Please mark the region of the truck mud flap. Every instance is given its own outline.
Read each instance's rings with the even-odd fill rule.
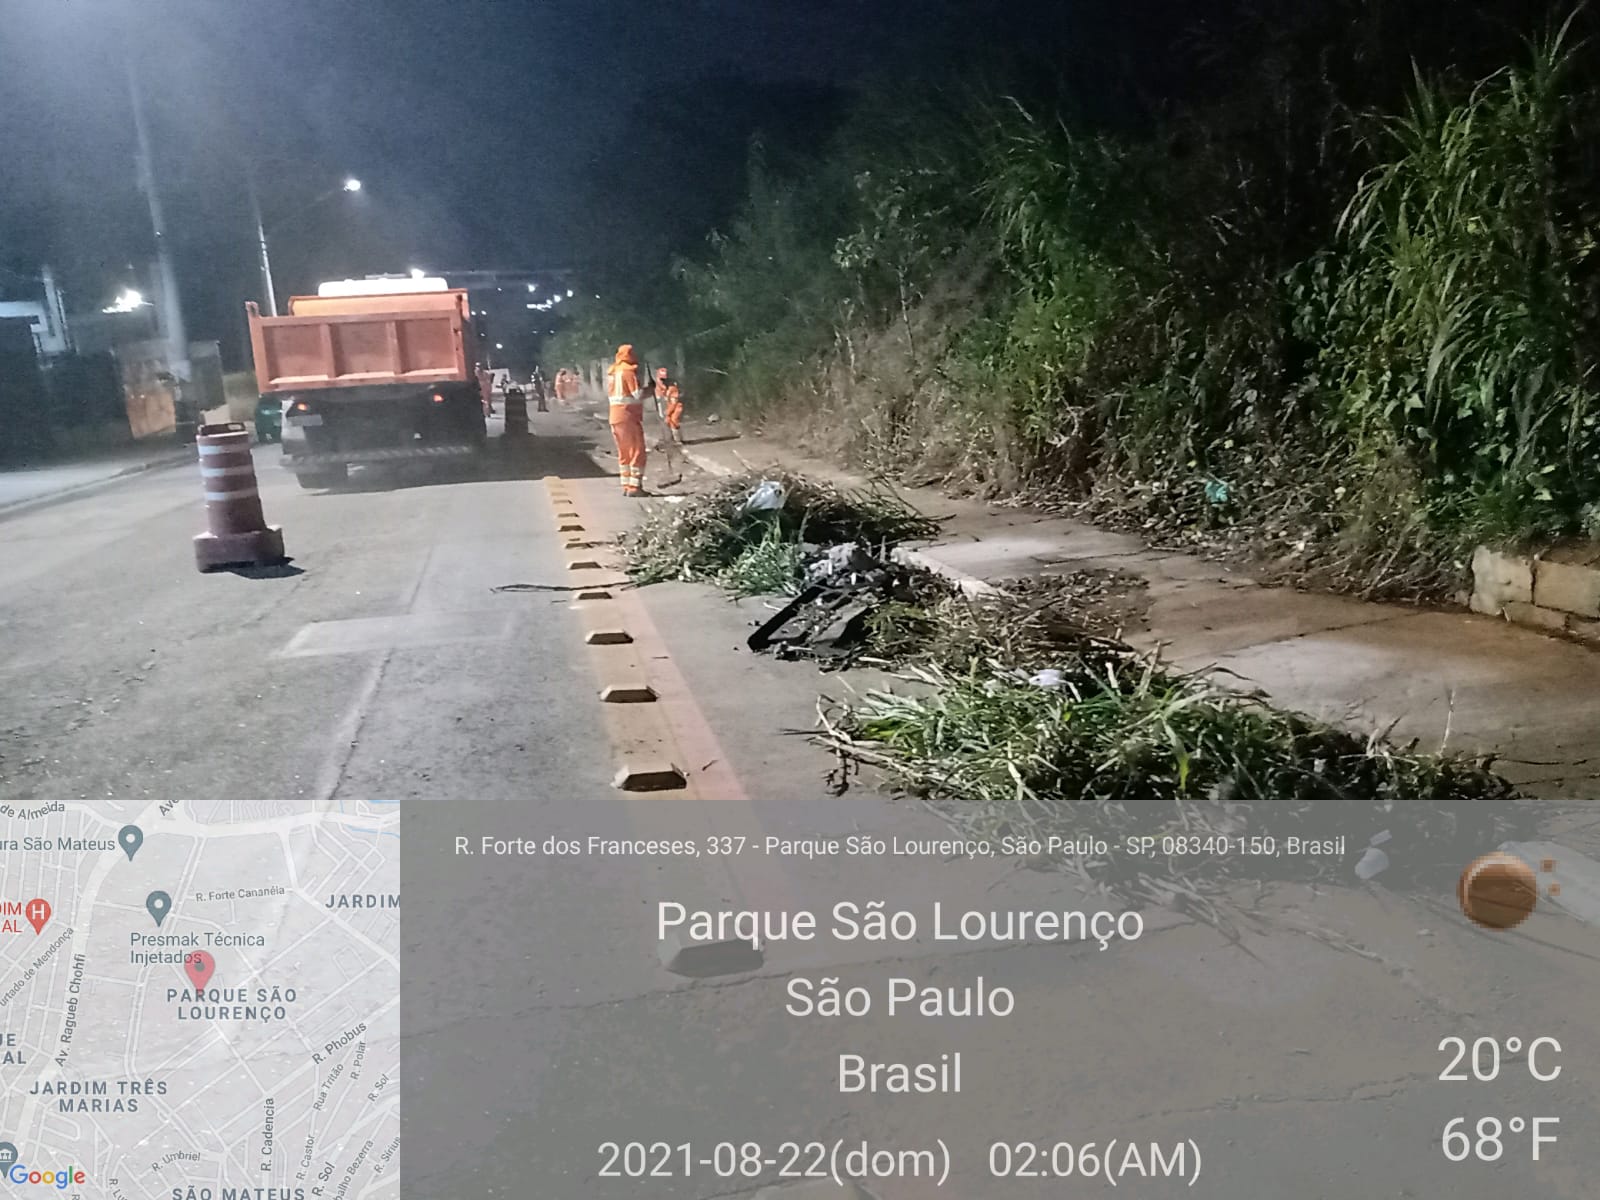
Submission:
[[[481,448],[468,444],[454,445],[434,445],[418,447],[344,451],[332,453],[284,455],[282,466],[290,471],[345,464],[466,457],[478,454]]]

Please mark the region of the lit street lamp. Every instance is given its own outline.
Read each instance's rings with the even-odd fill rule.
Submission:
[[[134,312],[149,303],[138,290],[126,287],[110,305],[102,308],[101,312],[107,314],[118,314]]]
[[[269,316],[279,316],[272,276],[266,230],[262,217],[255,185],[254,170],[247,165],[246,178],[250,204],[256,228],[263,290]],[[340,192],[356,193],[362,190],[361,180],[348,176],[340,185],[327,191],[302,209],[298,215],[302,215]]]

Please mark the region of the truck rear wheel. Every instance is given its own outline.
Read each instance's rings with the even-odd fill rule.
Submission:
[[[348,464],[338,464],[334,466],[320,468],[313,471],[296,472],[297,482],[302,489],[311,490],[332,488],[346,481],[348,477]]]
[[[479,394],[474,390],[467,389],[462,391],[457,409],[457,427],[468,444],[478,450],[483,448],[487,439],[487,422]]]

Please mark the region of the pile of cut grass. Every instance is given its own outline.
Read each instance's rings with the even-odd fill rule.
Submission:
[[[822,706],[822,738],[842,760],[842,778],[866,765],[881,769],[964,835],[999,845],[1102,840],[1113,849],[1102,855],[1074,852],[1030,865],[1066,865],[1124,901],[1168,904],[1223,924],[1218,897],[1235,884],[1272,879],[1353,882],[1355,864],[1376,834],[1396,865],[1384,881],[1417,880],[1446,889],[1465,861],[1528,829],[1514,786],[1482,762],[1357,734],[1165,667],[1106,632],[1125,617],[1139,605],[1127,580],[1099,576],[1038,581],[993,595],[970,597],[935,575],[896,565],[883,571],[859,660],[897,669],[908,687],[876,689],[847,705]],[[885,560],[895,543],[932,535],[938,526],[884,491],[839,489],[800,477],[775,475],[787,497],[777,511],[748,511],[743,503],[765,477],[750,473],[653,515],[625,543],[635,581],[710,581],[739,596],[794,591],[816,548],[855,542]],[[1343,852],[1289,852],[1290,840],[1327,842],[1344,836]],[[1153,851],[1136,856],[1126,850],[1131,838],[1153,838]]]
[[[844,489],[794,475],[751,473],[726,480],[712,490],[686,498],[682,503],[655,511],[623,542],[632,579],[641,584],[678,580],[716,583],[738,596],[792,592],[799,583],[807,549],[856,542],[881,555],[902,541],[933,536],[938,522],[915,511],[893,494],[881,489]],[[786,498],[776,511],[751,511],[743,506],[754,489],[768,479],[781,484]]]
[[[1075,575],[1022,580],[992,594],[967,595],[946,580],[924,571],[909,571],[899,597],[884,604],[868,618],[868,657],[890,667],[934,666],[961,673],[970,662],[981,661],[1019,669],[1068,649],[1084,650],[1103,640],[1104,635],[1120,627],[1125,601],[1085,592],[1102,589],[1107,573],[1080,572]]]
[[[1119,642],[1086,636],[1047,655],[969,660],[961,665],[934,663],[905,671],[906,690],[878,689],[850,705],[822,707],[823,736],[849,771],[866,764],[887,771],[902,789],[925,800],[958,832],[999,846],[1004,841],[1081,845],[1084,838],[1101,838],[1113,848],[1103,856],[1068,855],[1052,865],[1068,865],[1119,897],[1206,912],[1218,890],[1249,879],[1354,880],[1353,867],[1373,836],[1387,833],[1386,851],[1401,869],[1391,876],[1442,882],[1477,854],[1526,829],[1514,787],[1482,761],[1392,745],[1220,688],[1201,676],[1173,673]],[[1346,837],[1345,853],[1288,853],[1291,838],[1325,840]],[[1155,853],[1136,857],[1125,850],[1132,837],[1155,837]]]

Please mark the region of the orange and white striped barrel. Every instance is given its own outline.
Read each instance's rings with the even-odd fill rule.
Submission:
[[[284,558],[281,528],[266,525],[251,453],[250,436],[242,423],[201,426],[196,438],[198,457],[209,530],[194,539],[197,563],[202,572],[222,566],[256,564],[280,561]]]
[[[265,524],[251,452],[251,437],[241,423],[201,427],[197,440],[200,470],[205,498],[209,532],[220,537],[264,528]]]

